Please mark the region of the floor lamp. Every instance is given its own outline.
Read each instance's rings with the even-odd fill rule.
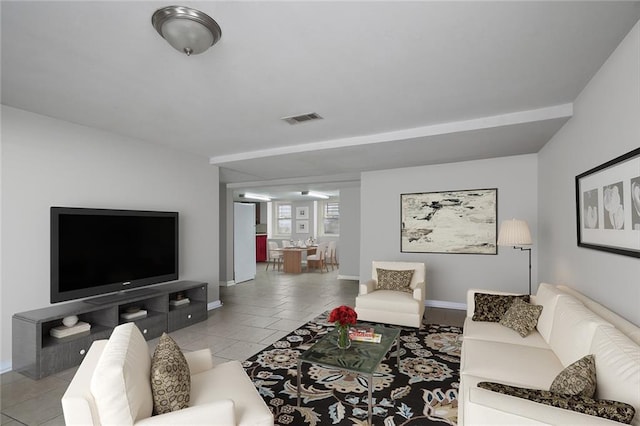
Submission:
[[[522,220],[513,219],[504,221],[501,224],[498,236],[498,240],[497,244],[501,246],[513,246],[514,249],[518,249],[529,252],[529,294],[531,294],[531,247],[527,248],[519,246],[526,245],[531,245],[532,243],[530,231],[527,222]]]

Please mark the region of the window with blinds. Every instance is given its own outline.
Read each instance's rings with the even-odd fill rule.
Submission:
[[[292,208],[291,204],[287,203],[276,203],[276,233],[280,235],[290,235],[292,231]]]
[[[323,210],[322,214],[323,218],[323,227],[325,235],[338,235],[340,230],[340,203],[337,201],[326,201],[323,206]]]

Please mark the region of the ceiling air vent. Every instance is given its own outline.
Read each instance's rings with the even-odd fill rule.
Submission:
[[[313,113],[301,114],[301,115],[286,117],[284,117],[281,119],[292,125],[301,123],[313,120],[322,119],[322,117],[318,114],[314,112]]]

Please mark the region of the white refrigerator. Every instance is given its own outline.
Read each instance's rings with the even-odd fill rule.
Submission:
[[[237,283],[255,279],[256,271],[255,206],[253,203],[234,203],[234,282]]]

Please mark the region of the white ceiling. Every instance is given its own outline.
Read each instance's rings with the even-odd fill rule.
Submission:
[[[187,57],[174,50],[156,32],[150,22],[154,11],[171,3],[138,1],[71,2],[1,1],[2,104],[192,152],[221,167],[221,179],[237,192],[268,192],[274,195],[309,189],[332,191],[337,187],[356,184],[361,171],[451,162],[537,152],[571,116],[573,100],[640,17],[640,2],[621,1],[513,2],[247,2],[182,2],[212,16],[222,27],[222,40],[202,55]],[[279,118],[316,111],[324,119],[291,126]]]

